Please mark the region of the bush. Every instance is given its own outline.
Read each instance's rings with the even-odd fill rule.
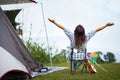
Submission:
[[[49,54],[46,53],[47,49],[42,47],[44,46],[42,44],[41,46],[35,42],[31,43],[33,42],[27,41],[26,40],[26,45],[31,54],[36,61],[40,63],[46,63],[50,62],[49,57],[50,57]]]

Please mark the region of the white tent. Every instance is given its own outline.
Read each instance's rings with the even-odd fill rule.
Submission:
[[[18,71],[26,73],[28,73],[28,71],[24,65],[13,56],[7,51],[3,48],[0,46],[0,68],[1,66],[0,71],[0,76],[2,77],[8,73],[12,71]]]
[[[26,47],[23,43],[21,39],[19,37],[16,31],[7,17],[3,10],[0,7],[0,80],[10,80],[12,78],[16,78],[15,76],[22,78],[22,80],[23,80],[23,75],[25,78],[25,74],[29,75],[31,71],[32,72],[36,70],[41,70],[41,68],[39,66],[30,54]],[[7,78],[9,79],[6,79]]]

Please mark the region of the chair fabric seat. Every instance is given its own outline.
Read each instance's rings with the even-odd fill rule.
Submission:
[[[72,60],[85,60],[86,58],[85,59],[85,54],[83,53],[73,53],[73,57]],[[71,54],[69,54],[68,57],[69,60],[71,60]]]
[[[84,60],[85,58],[85,54],[83,53],[73,53],[73,60]]]

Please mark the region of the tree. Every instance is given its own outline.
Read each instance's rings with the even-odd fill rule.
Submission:
[[[61,49],[63,50],[58,54],[53,57],[53,62],[56,63],[62,63],[67,61],[66,58],[66,50],[65,49]]]
[[[112,63],[116,61],[115,56],[112,52],[107,52],[106,56],[105,54],[104,57],[105,61],[106,59],[106,62]]]
[[[46,53],[46,49],[45,47],[44,49],[42,44],[41,46],[35,42],[32,42],[28,41],[27,40],[26,45],[31,54],[37,62],[44,63],[49,63],[51,61],[49,59],[50,55]]]

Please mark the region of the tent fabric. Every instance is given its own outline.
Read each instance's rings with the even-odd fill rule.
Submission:
[[[31,0],[0,0],[0,5],[10,4],[14,4],[23,3],[31,3]]]
[[[14,71],[19,71],[24,73],[28,73],[28,71],[25,66],[14,57],[8,52],[4,49],[1,47],[0,48],[0,61],[1,59],[0,64],[0,68],[1,66],[0,71],[0,77],[1,75],[0,80],[1,78],[2,77],[9,72]]]
[[[3,48],[13,56],[21,63],[25,66],[28,71],[30,71],[36,68],[39,68],[39,66],[32,57],[26,47],[23,43],[21,39],[19,37],[17,33],[10,22],[5,14],[0,7],[0,46]],[[5,53],[0,53],[0,54],[4,54]],[[5,59],[8,60],[10,59]],[[8,63],[3,63],[6,64]]]

